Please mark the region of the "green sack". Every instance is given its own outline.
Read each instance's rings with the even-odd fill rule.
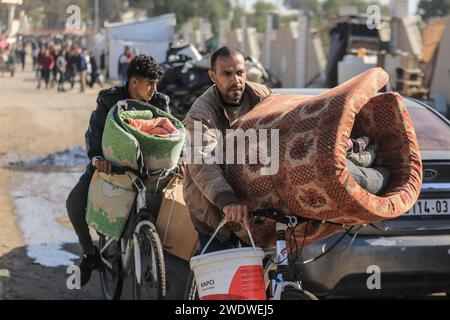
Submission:
[[[118,175],[116,174],[109,175],[102,173],[96,171],[92,177],[89,189],[88,196],[86,220],[89,225],[101,234],[118,239],[120,238],[125,227],[136,199],[137,191],[133,188],[134,183],[137,178],[134,174],[130,173]]]
[[[186,131],[184,126],[179,120],[167,113],[149,104],[133,100],[124,100],[118,102],[109,112],[106,121],[102,139],[102,147],[105,159],[117,165],[127,167],[136,170],[140,170],[143,164],[151,171],[155,171],[163,169],[172,169],[177,165],[186,137]],[[166,136],[151,135],[138,130],[127,124],[125,120],[128,118],[148,120],[160,117],[167,117],[178,130],[178,134]]]

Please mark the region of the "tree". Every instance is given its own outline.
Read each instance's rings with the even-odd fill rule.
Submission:
[[[366,12],[368,5],[365,0],[325,0],[322,2],[322,6],[323,18],[328,20],[337,17],[339,12],[339,8],[343,6],[355,6],[358,8],[358,12]]]
[[[192,18],[200,17],[203,18],[208,18],[211,22],[213,27],[213,31],[217,32],[220,20],[228,18],[230,11],[230,4],[229,0],[177,0],[175,1],[159,0],[148,1],[144,0],[129,0],[130,7],[137,8],[146,9],[149,16],[155,16],[170,13],[174,13],[177,18],[177,25],[181,26]]]
[[[378,0],[370,0],[372,1],[368,1],[368,6],[373,5],[377,5],[379,6],[381,10],[381,14],[384,16],[389,16],[390,12],[390,9],[388,5],[380,3]]]
[[[122,12],[123,6],[122,1],[120,0],[99,0],[99,14],[100,26],[102,26],[103,25],[105,21],[112,22],[116,22],[120,20],[120,13]],[[91,15],[94,16],[94,13]]]
[[[267,16],[269,12],[276,10],[276,6],[272,3],[261,1],[257,1],[253,7],[254,13],[251,17],[251,23],[250,21],[251,26],[256,27],[257,31],[260,32],[265,32],[266,28],[266,26]]]
[[[449,14],[450,14],[450,0],[420,0],[419,4],[418,5],[418,12],[421,16],[423,20],[427,20],[432,17],[439,16],[445,16]]]
[[[318,0],[288,0],[283,3],[289,8],[297,9],[301,9],[306,11],[315,16],[318,16],[320,12],[320,1]]]
[[[3,28],[6,27],[5,24],[5,20],[8,20],[6,19],[5,18],[5,9],[4,11],[3,6],[0,5],[0,34],[4,33],[3,32]]]
[[[212,24],[213,32],[218,35],[219,29],[219,23],[221,20],[229,18],[231,10],[231,3],[227,0],[198,0],[198,13],[200,17],[209,19]]]
[[[241,24],[241,19],[242,17],[247,15],[247,13],[243,7],[239,6],[238,6],[234,8],[233,13],[231,24],[231,26],[233,29],[240,28]]]

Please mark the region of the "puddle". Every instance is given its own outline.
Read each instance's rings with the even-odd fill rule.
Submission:
[[[64,151],[40,157],[33,157],[26,159],[20,159],[16,153],[12,152],[8,153],[4,159],[5,167],[9,169],[35,170],[44,169],[44,171],[62,171],[66,170],[69,171],[78,167],[83,167],[87,165],[89,161],[86,155],[86,150],[78,146],[74,146]]]
[[[74,231],[60,221],[66,221],[67,215],[65,204],[67,196],[80,177],[88,160],[84,148],[73,147],[64,151],[41,157],[35,157],[27,159],[11,159],[15,155],[9,155],[9,159],[5,160],[8,169],[20,168],[14,177],[19,183],[10,191],[19,219],[19,224],[25,241],[27,245],[27,255],[37,263],[47,267],[69,266],[79,257],[63,249],[64,244],[78,243],[78,239]]]

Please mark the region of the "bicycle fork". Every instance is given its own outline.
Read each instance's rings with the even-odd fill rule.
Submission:
[[[276,223],[276,232],[277,236],[275,260],[277,266],[276,270],[269,271],[269,300],[280,300],[281,294],[284,290],[284,288],[290,286],[302,290],[301,280],[296,279],[295,273],[290,271],[287,243],[285,233],[288,226],[282,223]],[[292,217],[290,224],[294,229],[298,223],[296,217]]]

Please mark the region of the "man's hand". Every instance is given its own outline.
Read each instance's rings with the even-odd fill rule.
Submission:
[[[108,175],[112,173],[112,163],[106,160],[98,159],[94,159],[92,162],[92,163],[94,167],[98,172],[108,174]]]
[[[229,222],[241,223],[242,222],[244,223],[244,227],[248,230],[249,230],[249,222],[248,211],[247,206],[239,204],[230,204],[223,207],[223,211],[225,215],[225,219]]]

